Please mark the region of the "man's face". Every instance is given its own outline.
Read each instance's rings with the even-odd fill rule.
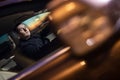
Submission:
[[[25,39],[26,39],[30,38],[30,34],[31,35],[29,30],[24,24],[20,24],[20,26],[19,24],[17,28],[20,38]]]

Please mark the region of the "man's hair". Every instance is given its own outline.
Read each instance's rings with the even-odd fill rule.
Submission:
[[[18,28],[17,30],[18,25],[19,25],[24,21],[29,18],[33,16],[34,15],[25,15],[18,17],[15,21],[14,32],[18,33]]]
[[[17,33],[19,32],[17,28],[19,27],[17,26],[21,24],[22,23],[17,23],[19,24],[16,24],[14,28],[14,32]]]

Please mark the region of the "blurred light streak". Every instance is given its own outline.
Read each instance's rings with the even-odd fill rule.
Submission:
[[[86,62],[85,61],[81,61],[80,63],[82,66],[86,65]]]
[[[80,16],[76,16],[70,19],[68,20],[70,21],[63,23],[65,24],[62,24],[60,28],[57,32],[58,36],[60,34],[68,34],[72,32],[72,30],[73,32],[75,28],[76,29],[79,25],[84,23],[84,20],[79,17]],[[69,31],[68,29],[69,27]]]
[[[76,7],[76,5],[72,2],[66,5],[65,6],[65,7],[67,11],[71,11],[75,9]]]
[[[65,20],[70,18],[72,16],[78,13],[79,11],[79,13],[87,9],[87,6],[82,3],[80,3],[77,1],[67,1],[62,4],[58,6],[54,9],[52,11],[49,17],[51,21],[55,23],[56,24],[58,24],[65,21]]]
[[[62,5],[55,9],[51,15],[52,22],[55,23],[55,28],[57,33],[66,44],[70,46],[72,51],[77,55],[80,56],[84,55],[92,50],[93,50],[99,46],[111,36],[114,32],[114,30],[113,25],[109,19],[110,19],[105,13],[100,10],[96,10],[95,8],[88,6],[87,2],[85,5],[83,2],[68,2],[68,3]],[[96,3],[100,3],[100,0],[97,1],[93,0],[85,0],[84,2],[86,1],[90,2],[94,2],[94,4],[98,5],[100,5]],[[106,3],[106,4],[109,3],[110,0],[108,1],[103,1],[101,0],[101,4]],[[75,13],[72,12],[74,11]]]
[[[30,74],[37,70],[41,67],[47,64],[49,64],[49,62],[50,62],[56,58],[57,57],[63,54],[69,50],[70,50],[71,47],[67,46],[69,47],[66,47],[62,49],[59,51],[58,51],[53,55],[49,56],[46,58],[41,59],[39,62],[40,63],[35,64],[37,65],[31,66],[31,67],[26,69],[22,72],[21,72],[19,76],[16,80],[20,80],[26,76],[30,75],[33,76]],[[24,73],[24,74],[23,75],[23,73]]]
[[[49,9],[50,10],[63,3],[66,1],[69,1],[67,0],[52,0],[46,5],[47,9]]]
[[[106,6],[110,1],[111,3],[111,0],[81,0],[83,1],[91,5],[91,6],[98,7],[102,7]]]
[[[87,39],[86,42],[87,45],[90,46],[94,45],[94,43],[95,43],[93,39]]]
[[[62,6],[55,10],[53,12],[50,17],[51,20],[58,20],[58,21],[67,16],[64,14],[67,14],[68,15],[72,13],[75,8],[76,8],[78,7],[74,4],[76,3],[71,2],[67,4]]]
[[[102,14],[98,15],[96,12],[96,14],[92,13],[87,14],[83,15],[77,15],[70,18],[70,19],[65,22],[61,23],[61,26],[59,26],[57,33],[63,40],[64,41],[70,46],[71,46],[71,48],[75,53],[75,54],[79,55],[83,55],[87,53],[85,52],[89,52],[89,51],[94,49],[105,41],[111,36],[114,30],[112,27],[112,26],[107,16],[106,16]]]
[[[120,16],[116,22],[115,27],[115,31],[117,31],[115,32],[120,31]]]
[[[65,70],[63,71],[62,69],[62,73],[61,71],[57,76],[55,76],[50,80],[66,80],[62,78],[64,78],[68,76],[72,75],[81,70],[84,68],[85,68],[86,64],[87,63],[83,60],[84,61],[80,61],[73,65],[69,67]]]

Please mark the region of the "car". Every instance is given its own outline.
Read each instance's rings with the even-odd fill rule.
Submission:
[[[61,0],[59,4],[55,5],[56,2],[52,1],[54,2],[47,2],[46,4],[50,12],[50,14],[48,17],[52,24],[52,26],[53,32],[58,40],[52,45],[54,46],[58,44],[59,43],[63,43],[57,47],[49,54],[45,56],[39,60],[34,62],[34,61],[20,54],[18,55],[19,59],[21,59],[24,61],[18,60],[18,62],[15,54],[15,56],[16,60],[14,61],[22,67],[22,69],[20,69],[19,73],[13,77],[10,78],[10,80],[34,80],[32,79],[39,80],[91,80],[104,80],[108,79],[113,80],[119,80],[120,78],[120,68],[119,70],[120,63],[118,62],[120,59],[119,52],[120,54],[119,47],[120,49],[119,28],[119,7],[118,5],[120,2],[119,0],[109,0],[105,1],[111,1],[103,6],[97,6],[95,0],[92,1],[96,4],[95,5],[87,0]],[[10,30],[10,27],[7,31],[2,29],[3,32],[0,31],[2,36],[0,37],[3,37],[7,35],[6,33],[13,30],[13,26]],[[8,17],[4,14],[3,13],[2,18],[6,17]],[[26,65],[28,60],[28,63],[30,60],[30,64]],[[6,22],[4,22],[4,25],[7,25]],[[11,18],[7,18],[9,23],[8,19],[12,19]],[[29,8],[25,10],[29,10]],[[10,37],[13,39],[11,35]],[[3,21],[2,19],[0,22]],[[13,16],[15,16],[14,13]],[[12,42],[16,40],[11,41]],[[98,0],[101,1],[103,0]],[[46,50],[48,49],[47,47]],[[28,59],[26,60],[23,59]]]

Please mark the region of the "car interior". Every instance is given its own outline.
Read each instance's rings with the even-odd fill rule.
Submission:
[[[120,40],[119,33],[120,35],[120,30],[119,23],[120,25],[119,12],[119,5],[118,7],[119,0],[109,0],[109,3],[105,0],[107,4],[101,5],[95,5],[98,3],[94,0],[91,0],[91,2],[88,0],[35,0],[16,0],[16,2],[13,0],[2,0],[0,3],[0,40],[0,71],[6,71],[15,72],[18,74],[8,79],[11,80],[67,80],[120,80],[120,68],[119,70],[120,62],[119,64],[120,57],[119,53],[120,53]],[[17,23],[26,21],[31,19],[33,23],[30,23],[30,26],[27,26],[32,34],[40,33],[47,30],[50,31],[42,33],[50,40],[50,44],[42,47],[44,50],[50,52],[46,55],[41,57],[35,60],[28,57],[23,54],[18,46],[19,42],[19,38],[18,34],[14,30]],[[22,17],[26,17],[23,21]]]
[[[30,30],[32,34],[38,33],[42,31],[48,24],[49,26],[49,22],[50,21],[46,20],[48,16],[48,12],[49,13],[46,9],[38,10],[33,11],[31,8],[30,10],[26,8],[28,10],[23,11],[13,12],[11,10],[11,14],[10,12],[6,13],[5,12],[7,12],[8,7],[10,6],[10,9],[15,10],[13,6],[17,7],[16,6],[16,5],[19,6],[23,5],[23,3],[25,7],[26,6],[25,3],[29,3],[29,0],[27,1],[22,0],[24,1],[22,2],[14,3],[8,4],[10,5],[5,5],[1,7],[0,7],[2,12],[3,12],[1,15],[0,22],[2,27],[1,28],[0,34],[1,32],[0,40],[0,44],[1,48],[0,53],[2,54],[1,56],[1,63],[4,63],[0,65],[3,67],[4,66],[2,65],[7,66],[7,64],[5,64],[3,59],[4,59],[8,60],[9,63],[9,58],[12,56],[15,56],[12,59],[15,61],[16,65],[14,66],[17,72],[17,66],[21,68],[22,69],[23,69],[31,65],[37,61],[30,59],[23,55],[23,52],[21,55],[21,52],[18,47],[19,40],[18,37],[17,33],[14,32],[14,27],[17,25],[15,24],[17,20],[23,16],[29,16],[25,19],[31,18],[29,17],[34,17],[35,15],[39,15],[40,19],[39,22],[40,20],[39,25],[41,26],[30,27],[32,26],[28,27]],[[53,33],[54,32],[50,32],[46,34],[46,37],[52,36],[54,36],[50,38],[52,42],[51,41],[51,45],[54,45],[58,42],[56,41],[61,41],[57,39]],[[39,3],[36,3],[40,1],[33,1],[30,3],[31,5],[33,4],[37,4]],[[62,44],[58,43],[58,45],[54,46],[54,47],[53,51],[54,50]],[[39,4],[44,5],[43,4],[43,1],[42,3]],[[5,54],[3,56],[2,52],[3,53]],[[16,8],[18,9],[22,8],[20,7],[21,8]],[[44,48],[48,49],[47,47]],[[32,5],[34,6],[36,5],[34,5]],[[8,27],[9,25],[9,29]],[[11,69],[12,71],[12,68]],[[19,72],[19,69],[18,70]]]

